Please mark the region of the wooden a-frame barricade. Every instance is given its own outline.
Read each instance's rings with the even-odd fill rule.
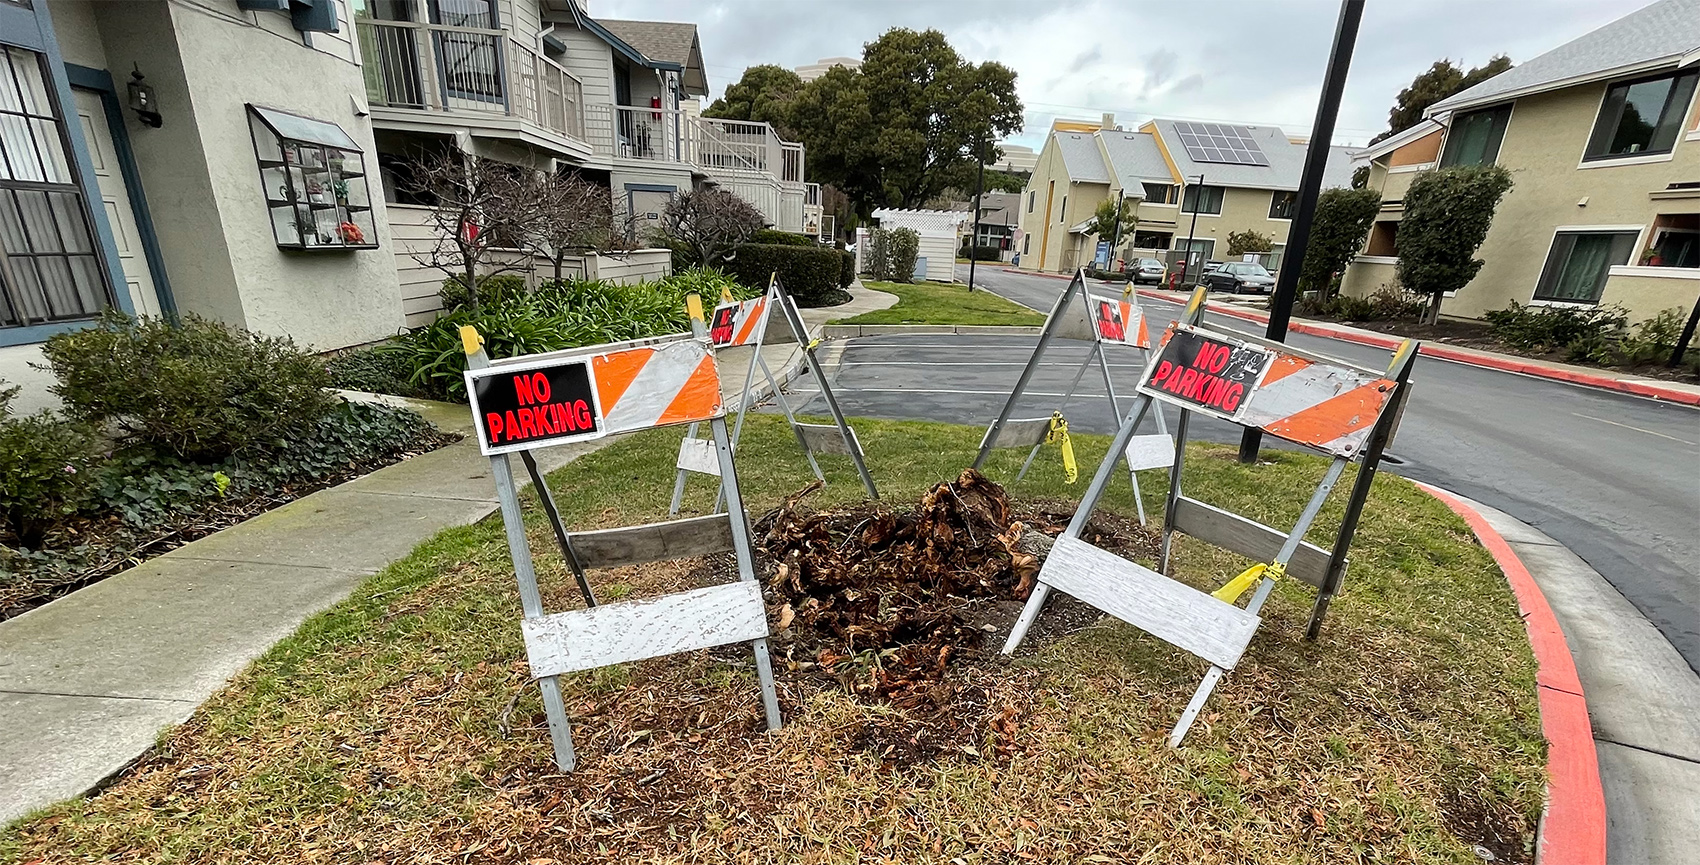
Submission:
[[[1102,373],[1113,418],[1122,416],[1105,346],[1122,345],[1135,349],[1148,362],[1151,346],[1146,319],[1131,282],[1120,298],[1091,295],[1083,270],[1078,272],[1058,297],[1042,326],[1036,345],[1001,410],[984,435],[973,466],[979,470],[994,448],[1031,448],[1016,479],[1024,477],[1042,446],[1055,438],[1058,431],[1066,435],[1066,411],[1087,369],[1096,361]],[[1052,415],[1029,418],[1011,418],[1052,341],[1058,338],[1090,341],[1091,347]],[[1126,445],[1125,456],[1141,525],[1147,520],[1139,490],[1138,471],[1167,467],[1173,462],[1174,444],[1160,409],[1155,412],[1156,433],[1133,436]]]
[[[1172,732],[1168,744],[1177,748],[1220,678],[1235,667],[1261,622],[1259,612],[1278,579],[1287,575],[1319,589],[1306,636],[1314,638],[1344,576],[1349,548],[1374,476],[1406,402],[1418,345],[1407,339],[1394,353],[1386,371],[1376,371],[1243,334],[1202,326],[1206,292],[1201,286],[1193,295],[1181,320],[1171,325],[1143,375],[1136,402],[1122,422],[1075,515],[1045,560],[1033,591],[1002,650],[1007,655],[1018,647],[1054,587],[1211,663],[1209,669]],[[1187,427],[1192,414],[1207,415],[1293,442],[1334,458],[1291,530],[1284,532],[1183,494],[1182,475]],[[1159,400],[1180,408],[1162,538],[1160,570],[1153,570],[1088,544],[1080,537],[1142,417]],[[1201,592],[1169,577],[1176,531],[1259,562],[1212,593]],[[1361,464],[1331,551],[1302,540],[1349,461]],[[1255,591],[1244,609],[1234,602],[1255,584]]]
[[[793,299],[775,274],[762,296],[741,302],[724,295],[709,317],[708,333],[715,350],[748,346],[752,352],[739,398],[738,417],[732,432],[732,446],[736,451],[753,396],[756,370],[760,368],[816,478],[825,484],[825,478],[815,458],[817,454],[840,454],[850,456],[871,499],[878,500],[877,488],[867,468],[864,453],[854,428],[848,424],[815,354],[815,348]],[[799,343],[807,366],[818,386],[834,422],[830,425],[803,423],[797,420],[781,387],[762,356],[763,345],[792,343]],[[718,476],[718,464],[710,441],[698,438],[698,424],[692,424],[681,443],[676,465],[676,475],[669,513],[675,516],[680,510],[689,473]],[[776,311],[785,320],[785,328],[769,336],[768,323]],[[713,512],[718,512],[724,499],[724,489],[717,497]]]
[[[769,627],[754,564],[750,530],[739,487],[714,354],[701,322],[699,304],[692,335],[684,334],[497,360],[487,358],[475,328],[461,328],[468,365],[466,383],[482,453],[488,454],[523,607],[522,629],[532,676],[539,682],[558,768],[570,772],[576,763],[571,731],[557,678],[562,674],[739,642],[751,643],[769,730],[782,724],[767,643]],[[551,493],[530,452],[537,448],[686,422],[708,424],[728,506],[727,513],[594,531],[567,532]],[[735,582],[645,599],[598,605],[585,571],[725,552],[735,554],[739,577]],[[548,613],[543,607],[508,454],[516,452],[523,460],[564,557],[585,598],[585,609]]]

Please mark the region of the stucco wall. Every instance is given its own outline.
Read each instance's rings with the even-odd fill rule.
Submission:
[[[46,408],[58,408],[61,402],[46,389],[57,381],[51,373],[35,367],[44,364],[41,347],[38,343],[18,346],[0,347],[0,386],[21,388],[10,407],[13,416],[25,416]]]
[[[244,102],[275,107],[338,124],[362,147],[369,170],[377,167],[371,124],[354,109],[364,102],[364,84],[358,65],[322,52],[303,51],[289,40],[172,4],[179,45],[194,47],[183,55],[221,228],[226,237],[248,328],[292,337],[300,343],[321,350],[368,342],[396,332],[403,322],[393,258],[384,251],[392,242],[384,219],[374,219],[378,250],[289,252],[277,248],[260,181]],[[366,178],[369,198],[382,200],[375,171]]]
[[[1291,220],[1273,220],[1268,218],[1272,193],[1268,190],[1229,188],[1224,191],[1222,209],[1220,215],[1198,214],[1196,235],[1193,234],[1193,214],[1184,210],[1176,215],[1175,245],[1194,236],[1199,239],[1216,241],[1211,257],[1216,260],[1225,260],[1228,236],[1235,232],[1251,230],[1270,236],[1274,244],[1285,244]]]
[[[1627,266],[1612,268],[1599,301],[1603,305],[1619,305],[1629,310],[1631,323],[1653,317],[1663,310],[1676,308],[1683,317],[1690,313],[1700,294],[1700,270],[1648,267]]]
[[[1396,282],[1396,259],[1390,257],[1370,256],[1358,256],[1350,264],[1342,276],[1340,290],[1343,295],[1358,297],[1366,297],[1386,288],[1391,288]]]
[[[1497,161],[1511,172],[1515,185],[1502,201],[1478,257],[1486,262],[1476,278],[1447,305],[1447,313],[1470,316],[1505,307],[1512,299],[1526,304],[1532,297],[1558,226],[1648,226],[1658,213],[1688,212],[1686,208],[1648,198],[1650,192],[1664,189],[1670,182],[1700,179],[1700,141],[1678,138],[1670,160],[1638,164],[1589,163],[1587,168],[1578,167],[1607,85],[1598,83],[1519,99],[1513,108]],[[1674,284],[1690,284],[1689,304],[1693,302],[1692,280],[1669,280]],[[1638,317],[1658,311],[1633,308]]]

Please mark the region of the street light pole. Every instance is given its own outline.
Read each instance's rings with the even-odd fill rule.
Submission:
[[[1196,242],[1196,230],[1199,211],[1202,201],[1205,176],[1202,172],[1198,177],[1198,183],[1194,191],[1194,206],[1192,223],[1189,229],[1188,247],[1183,256],[1183,277],[1194,277],[1194,283],[1198,282],[1190,264],[1193,247]],[[1204,260],[1200,252],[1200,271],[1202,271]],[[1184,206],[1185,190],[1183,186],[1182,201]],[[1184,289],[1185,282],[1181,284]]]
[[[1113,270],[1120,232],[1125,193],[1124,189],[1118,190],[1114,221],[1112,227],[1111,247],[1106,265]]]
[[[1288,252],[1283,259],[1271,305],[1266,335],[1270,340],[1283,341],[1288,330],[1299,274],[1301,270],[1355,42],[1364,7],[1364,0],[1343,0],[1337,23],[1334,41],[1324,79],[1318,112],[1308,145],[1301,186],[1286,245]],[[1243,431],[1239,457],[1241,464],[1256,463],[1261,441],[1261,430],[1249,427]]]
[[[973,232],[970,239],[969,249],[970,255],[970,272],[968,284],[968,293],[974,291],[975,272],[977,260],[978,238],[980,229],[981,199],[983,191],[984,169],[984,146],[976,154],[976,161],[979,163],[974,201],[974,213]]]

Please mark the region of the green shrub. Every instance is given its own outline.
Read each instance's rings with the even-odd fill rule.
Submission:
[[[809,307],[828,306],[847,301],[849,297],[840,287],[843,262],[838,251],[816,245],[812,248],[797,246],[762,244],[744,244],[736,247],[734,256],[725,265],[739,282],[752,288],[765,289],[770,275],[775,273],[800,306]]]
[[[854,253],[843,250],[837,250],[842,259],[839,277],[839,288],[847,288],[855,280],[856,272],[856,257]]]
[[[813,246],[821,245],[814,238],[803,234],[770,229],[759,229],[750,236],[748,243],[771,245]]]
[[[496,274],[480,277],[478,281],[479,300],[480,306],[494,306],[515,298],[523,297],[527,292],[525,278],[517,274]],[[451,277],[445,280],[438,294],[444,310],[455,310],[467,305],[471,300],[461,277]]]
[[[445,313],[429,325],[416,329],[379,350],[400,354],[412,385],[435,398],[464,400],[465,357],[458,333],[462,324],[477,327],[491,357],[502,358],[688,331],[689,325],[683,297],[693,291],[703,295],[706,303],[717,301],[729,277],[717,271],[690,269],[655,282],[626,285],[590,280],[571,280],[544,283],[529,294],[477,310],[462,308]],[[735,297],[744,299],[760,291],[733,283]],[[799,247],[774,247],[808,253]]]
[[[1422,297],[1386,287],[1366,297],[1356,297],[1338,294],[1325,299],[1308,293],[1299,303],[1300,311],[1312,315],[1344,321],[1386,321],[1416,318],[1426,310],[1426,302]]]
[[[719,268],[708,268],[696,267],[673,273],[659,281],[656,286],[672,297],[677,297],[681,304],[686,295],[694,293],[699,295],[708,308],[712,308],[726,292],[736,297],[748,294],[736,279]]]
[[[1108,270],[1099,270],[1095,268],[1088,267],[1086,270],[1086,277],[1090,279],[1105,280],[1115,282],[1127,282],[1131,277],[1130,273]]]
[[[1638,323],[1631,332],[1623,337],[1620,346],[1623,363],[1635,365],[1666,362],[1677,345],[1686,322],[1684,312],[1679,308],[1672,308],[1661,311],[1653,317]]]
[[[888,235],[887,245],[890,258],[890,277],[893,282],[912,283],[915,279],[915,269],[918,257],[919,234],[910,228],[887,229]]]
[[[265,450],[311,430],[334,406],[323,361],[298,349],[289,339],[266,336],[186,314],[178,327],[159,319],[136,319],[112,310],[95,327],[53,336],[42,351],[59,382],[50,389],[61,398],[71,418],[94,425],[113,424],[122,445],[140,445],[195,461],[212,462]]]
[[[995,245],[983,245],[971,246],[965,243],[957,250],[957,257],[981,261],[998,261],[1001,257],[1001,249]]]
[[[864,271],[878,281],[892,281],[890,247],[890,236],[888,232],[875,228],[868,235],[864,243],[866,247],[863,259],[865,267]]]
[[[1627,311],[1617,306],[1580,308],[1524,306],[1514,301],[1506,309],[1489,311],[1482,317],[1490,323],[1492,335],[1512,348],[1538,352],[1566,350],[1574,343],[1585,341],[1598,345],[1591,338],[1596,336],[1611,339],[1618,339],[1626,329]]]
[[[427,399],[431,395],[410,382],[413,372],[404,355],[384,345],[350,351],[331,358],[325,364],[332,386],[344,389]]]
[[[62,518],[76,512],[90,485],[93,439],[87,426],[44,411],[28,417],[14,418],[9,415],[9,404],[19,389],[0,387],[0,523],[15,537],[17,546],[38,550],[45,533]]]

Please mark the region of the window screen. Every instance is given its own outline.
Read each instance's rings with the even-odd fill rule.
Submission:
[[[1223,186],[1203,186],[1189,185],[1184,191],[1181,208],[1182,212],[1208,214],[1216,215],[1221,213],[1224,193]]]
[[[1682,122],[1692,98],[1699,73],[1687,73],[1613,85],[1607,90],[1584,158],[1591,160],[1646,154],[1670,153],[1681,130]]]
[[[17,48],[0,46],[0,327],[93,318],[111,303],[110,289],[71,157],[60,115],[51,97],[41,54]]]
[[[1510,104],[1459,115],[1454,119],[1447,134],[1445,147],[1441,160],[1441,167],[1485,165],[1495,163],[1512,108]]]

